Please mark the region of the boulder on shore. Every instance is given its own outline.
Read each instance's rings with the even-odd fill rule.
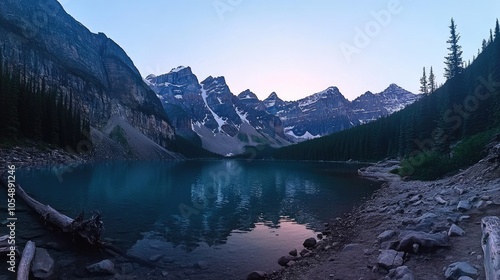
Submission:
[[[410,230],[401,232],[399,236],[399,243],[396,249],[398,251],[412,252],[414,244],[418,244],[419,248],[426,249],[433,249],[441,247],[447,247],[451,246],[448,235],[445,233],[429,233],[417,231],[412,231]]]
[[[477,278],[478,274],[478,273],[477,269],[470,265],[469,263],[465,262],[457,262],[450,264],[446,269],[444,273],[446,279],[449,280],[457,280],[463,276],[467,276],[473,278],[473,279]]]
[[[404,255],[404,253],[393,250],[382,250],[377,260],[377,262],[378,266],[386,269],[389,270],[400,266],[403,265],[404,259],[403,261]]]
[[[315,238],[313,237],[307,239],[303,242],[303,246],[306,248],[313,248],[315,247],[317,242]]]

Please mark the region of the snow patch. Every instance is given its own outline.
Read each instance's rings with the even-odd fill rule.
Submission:
[[[169,72],[174,73],[175,73],[187,68],[188,67],[182,66],[178,66],[180,67],[174,68]]]
[[[207,90],[202,87],[201,91],[202,95],[202,98],[206,106],[211,113],[214,118],[218,124],[218,131],[220,132],[221,127],[225,124],[227,123],[211,109],[208,104],[207,99]]]
[[[183,96],[181,95],[174,95],[174,98],[179,99],[183,99]]]
[[[319,135],[313,135],[308,131],[306,131],[306,133],[300,136],[298,136],[294,133],[292,129],[284,133],[295,138],[303,140],[307,140],[311,139],[318,138],[321,136]],[[288,126],[287,128],[289,128]]]

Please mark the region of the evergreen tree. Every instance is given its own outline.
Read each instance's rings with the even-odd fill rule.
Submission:
[[[482,44],[482,50],[483,52],[486,48],[488,44],[487,43],[485,39],[483,39]]]
[[[490,31],[490,38],[488,43],[494,42],[493,41],[493,32],[491,28]]]
[[[436,89],[437,85],[436,86],[435,76],[433,72],[433,69],[431,65],[430,72],[428,82],[428,88],[429,94],[433,93]]]
[[[426,74],[425,67],[423,67],[423,74],[420,80],[421,85],[420,88],[420,92],[424,94],[428,94],[428,84]]]
[[[450,37],[447,43],[451,45],[448,47],[449,53],[447,57],[445,57],[445,62],[446,66],[444,75],[447,79],[451,79],[462,72],[463,68],[462,54],[461,47],[458,43],[459,39],[460,39],[460,35],[457,31],[457,27],[452,17],[451,21],[451,25],[449,26],[450,30]]]
[[[495,31],[495,35],[494,39],[496,40],[500,34],[500,28],[499,23],[497,18],[496,22]]]

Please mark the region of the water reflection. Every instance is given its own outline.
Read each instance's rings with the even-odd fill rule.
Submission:
[[[323,222],[352,208],[353,204],[359,202],[362,196],[369,196],[376,186],[347,174],[346,170],[355,170],[358,166],[337,165],[329,163],[255,162],[229,161],[143,162],[129,162],[92,164],[75,167],[72,172],[64,174],[62,182],[50,169],[19,171],[19,182],[38,199],[71,216],[75,216],[81,211],[101,210],[105,226],[105,236],[117,240],[124,249],[130,248],[135,255],[151,256],[151,250],[158,250],[188,261],[195,254],[198,258],[208,254],[213,259],[224,259],[222,252],[229,254],[236,248],[257,251],[266,248],[261,254],[272,257],[271,250],[283,253],[282,244],[299,241],[286,239],[308,237],[316,230],[320,230]],[[341,174],[333,172],[343,170]]]

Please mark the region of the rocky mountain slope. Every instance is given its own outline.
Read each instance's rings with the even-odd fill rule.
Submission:
[[[165,109],[178,133],[190,139],[200,139],[204,148],[222,155],[231,155],[243,153],[247,147],[265,144],[275,147],[279,147],[290,143],[286,138],[280,118],[261,110],[256,109],[232,94],[223,77],[208,77],[200,83],[189,67],[179,67],[166,74],[159,76],[149,75],[145,80],[158,95],[162,101]]]
[[[55,0],[38,1],[34,0],[5,0],[0,2],[0,54],[9,67],[23,70],[29,76],[36,77],[39,81],[44,80],[48,87],[55,88],[59,94],[66,96],[73,95],[74,102],[90,120],[93,128],[92,137],[98,149],[101,142],[105,142],[117,148],[115,153],[103,154],[98,150],[98,154],[107,157],[123,156],[129,158],[142,158],[151,154],[159,154],[161,158],[172,158],[178,156],[168,151],[175,138],[174,128],[170,125],[161,103],[150,88],[144,83],[138,71],[123,49],[102,33],[94,34],[64,11],[61,5]],[[135,143],[151,140],[158,145],[153,145],[158,151],[150,153],[137,152],[132,145],[127,144],[130,139]],[[104,133],[104,129],[113,131],[115,127],[123,133],[118,141],[108,133]],[[126,130],[119,127],[121,122],[128,123]]]
[[[220,154],[238,154],[244,151],[245,147],[266,144],[277,147],[326,135],[377,119],[399,110],[417,100],[419,96],[407,91],[392,83],[384,92],[374,94],[369,91],[351,102],[344,97],[337,87],[330,87],[325,90],[296,101],[284,101],[274,92],[262,101],[250,90],[246,90],[235,96],[230,90],[223,77],[209,77],[200,83],[189,67],[180,66],[161,76],[149,75],[145,80],[161,99],[164,107],[178,133],[192,139],[200,138],[204,148]]]

